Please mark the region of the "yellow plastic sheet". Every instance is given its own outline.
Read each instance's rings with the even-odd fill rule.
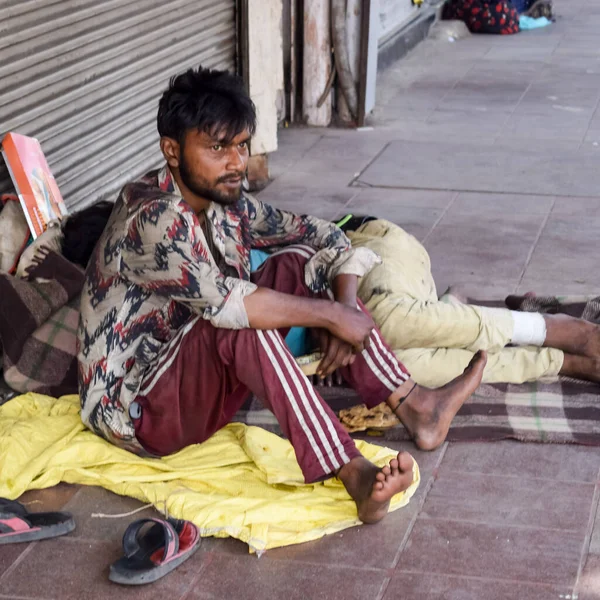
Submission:
[[[234,537],[247,543],[252,551],[260,552],[272,548],[304,542],[359,524],[355,506],[338,479],[306,486],[290,443],[258,427],[230,424],[205,443],[189,447],[176,454],[160,459],[142,458],[113,446],[85,429],[79,417],[79,399],[74,395],[58,399],[31,393],[16,398],[0,407],[0,496],[15,499],[27,490],[51,487],[61,482],[100,486],[120,495],[129,496],[167,511],[169,515],[193,521],[205,536]],[[358,441],[357,446],[367,458],[381,466],[388,462],[396,453],[392,450]],[[413,483],[410,488],[392,499],[391,511],[407,505],[421,479],[415,462]]]

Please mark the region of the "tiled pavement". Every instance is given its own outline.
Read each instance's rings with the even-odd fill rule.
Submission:
[[[400,224],[426,243],[439,287],[454,283],[483,298],[498,298],[514,290],[569,293],[598,293],[600,278],[594,261],[600,232],[600,114],[600,0],[558,0],[558,23],[547,29],[511,37],[473,37],[454,43],[426,42],[382,77],[371,131],[293,129],[281,131],[281,148],[272,158],[273,183],[260,196],[276,205],[331,218],[346,212],[375,213]],[[355,528],[310,544],[269,552],[260,559],[247,554],[246,546],[233,540],[205,539],[200,552],[173,575],[146,589],[126,589],[107,583],[107,565],[119,556],[119,536],[130,519],[92,519],[92,513],[126,513],[140,504],[97,489],[63,485],[22,498],[32,510],[64,507],[75,514],[79,529],[67,538],[24,546],[0,546],[0,598],[78,598],[295,599],[509,600],[600,599],[600,523],[594,528],[599,492],[600,449],[501,442],[445,445],[431,455],[413,451],[423,470],[423,484],[411,504],[376,526]]]

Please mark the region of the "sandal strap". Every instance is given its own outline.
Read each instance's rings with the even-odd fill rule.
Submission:
[[[15,500],[10,500],[6,498],[0,497],[0,514],[11,514],[15,515],[26,516],[28,513],[27,509],[19,502]]]
[[[31,524],[26,520],[19,516],[12,514],[0,514],[0,534],[12,533],[21,532],[27,531],[31,529]]]
[[[158,526],[161,527],[164,537],[164,549],[162,562],[165,562],[178,553],[179,549],[179,536],[173,524],[168,520],[155,518],[140,519],[131,523],[126,530],[123,537],[123,548],[125,557],[130,557],[136,554],[141,548],[138,535],[146,523],[153,523],[155,524],[148,532]]]

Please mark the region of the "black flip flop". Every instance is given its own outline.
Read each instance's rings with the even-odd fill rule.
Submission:
[[[131,523],[125,532],[123,538],[124,556],[110,566],[109,580],[124,585],[141,585],[151,583],[161,578],[175,569],[193,555],[199,547],[201,538],[199,530],[193,523],[184,520],[149,518],[137,520]]]
[[[63,512],[51,512],[29,513],[23,505],[16,501],[0,498],[0,544],[23,543],[58,537],[72,532],[75,528],[75,523],[71,514]]]

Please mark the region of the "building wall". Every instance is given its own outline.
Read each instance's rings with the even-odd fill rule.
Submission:
[[[253,155],[268,153],[277,150],[277,126],[284,107],[283,45],[282,36],[282,0],[250,0],[248,11],[248,42],[249,86],[250,94],[257,107],[258,127],[252,142],[251,150]]]
[[[414,6],[410,0],[378,0],[379,4],[379,37],[380,44],[393,35],[396,31],[410,20],[417,12],[418,8]]]

